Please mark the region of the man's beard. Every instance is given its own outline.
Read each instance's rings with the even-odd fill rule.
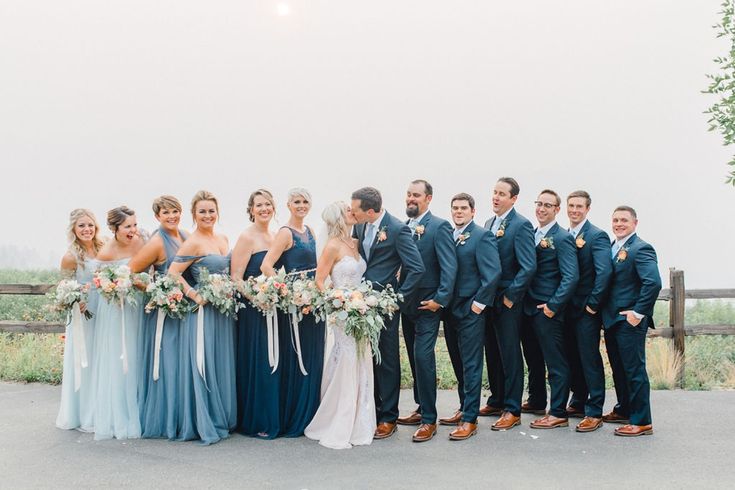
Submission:
[[[417,205],[408,205],[406,209],[406,213],[407,217],[411,218],[415,218],[418,217],[419,213],[419,209]]]

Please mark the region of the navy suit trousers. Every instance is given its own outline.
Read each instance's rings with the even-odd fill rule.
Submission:
[[[425,310],[415,316],[402,315],[402,328],[413,379],[413,391],[414,399],[422,416],[422,423],[435,424],[437,419],[436,402],[437,393],[436,386],[436,366],[435,349],[442,313]]]
[[[460,394],[462,421],[476,423],[480,404],[482,384],[483,352],[483,344],[485,324],[485,315],[471,313],[461,318],[457,317],[451,314],[447,315],[445,323],[445,337],[455,373],[458,380],[458,390]]]
[[[570,371],[570,387],[572,391],[571,406],[584,411],[586,416],[600,418],[602,414],[605,396],[605,377],[603,364],[600,352],[600,332],[602,327],[600,314],[592,315],[586,311],[571,307],[566,311],[565,328],[565,336],[567,343],[567,352]]]
[[[619,414],[630,419],[630,423],[634,425],[647,425],[652,423],[650,404],[650,385],[646,369],[645,354],[645,340],[650,318],[646,316],[636,328],[626,321],[619,322],[605,330],[605,340],[614,379],[617,401],[614,411]]]
[[[520,335],[523,354],[528,370],[528,403],[532,408],[542,410],[546,408],[547,401],[546,382],[546,372],[543,352],[533,325],[535,316],[544,316],[541,312],[539,315],[531,316],[524,314],[522,316],[521,334]]]
[[[523,364],[520,341],[522,306],[521,302],[517,302],[510,310],[504,306],[494,308],[486,314],[485,335],[485,359],[487,364],[490,393],[487,404],[493,407],[501,408],[519,417],[523,390]]]
[[[560,319],[546,317],[543,313],[539,312],[538,314],[528,317],[543,355],[543,359],[548,370],[549,383],[551,390],[549,414],[556,417],[567,418],[566,406],[569,395],[569,369],[566,357],[564,338],[564,324]]]
[[[399,331],[400,315],[396,314],[392,319],[384,317],[386,328],[381,333],[379,343],[381,358],[381,364],[374,364],[374,376],[377,423],[386,422],[394,423],[399,416],[398,406],[400,390],[400,365],[399,342]]]

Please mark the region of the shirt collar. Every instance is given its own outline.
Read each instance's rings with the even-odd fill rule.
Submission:
[[[549,231],[556,223],[556,221],[555,220],[540,228],[538,228],[538,231],[542,233],[544,235],[546,235]]]
[[[634,232],[619,240],[616,239],[616,242],[615,242],[618,247],[618,248],[622,248],[627,241],[636,233]]]
[[[382,221],[384,217],[386,212],[385,209],[382,209],[380,214],[379,214],[377,219],[374,222],[370,223],[376,227],[378,227]]]
[[[415,218],[411,218],[408,220],[413,219],[417,222],[415,223],[420,223],[429,211],[428,207],[427,210],[423,213]]]
[[[574,232],[575,235],[578,234],[587,222],[588,221],[586,217],[582,222],[573,228],[570,229],[570,232]]]
[[[502,220],[504,220],[513,209],[513,207],[510,207],[506,212],[501,215],[496,215],[496,218],[498,222],[502,222]]]
[[[460,228],[456,228],[455,226],[455,236],[457,236],[463,233],[464,231],[469,225],[473,221],[469,221]]]

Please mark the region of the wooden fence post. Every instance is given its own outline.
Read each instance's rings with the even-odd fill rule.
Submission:
[[[669,319],[673,332],[672,340],[675,351],[681,356],[681,363],[677,378],[678,384],[680,388],[684,388],[685,350],[685,294],[684,271],[670,268],[670,283],[671,293]]]

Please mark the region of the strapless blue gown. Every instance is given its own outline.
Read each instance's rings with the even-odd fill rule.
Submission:
[[[198,312],[189,313],[182,326],[180,344],[181,353],[179,407],[180,413],[177,440],[191,440],[200,439],[203,444],[212,444],[229,436],[229,432],[235,428],[237,417],[237,404],[235,380],[234,320],[222,314],[209,305],[204,305],[204,342],[206,383],[199,373],[196,364],[196,354],[197,342],[196,329]],[[174,261],[186,261],[199,259],[189,267],[195,288],[203,268],[212,273],[224,273],[228,270],[230,257],[214,254],[201,257],[177,256]]]
[[[127,352],[128,372],[124,372],[121,358],[123,341],[122,336],[122,310],[119,304],[112,304],[101,298],[96,312],[93,381],[95,402],[94,422],[95,440],[135,438],[141,437],[138,398],[138,356],[139,336],[142,320],[142,295],[139,295],[136,305],[131,305],[126,302],[124,308],[125,331],[124,340]],[[129,258],[107,263],[100,263],[100,266],[128,264]]]
[[[62,429],[78,429],[85,432],[94,432],[94,415],[95,401],[93,396],[92,375],[95,369],[94,364],[94,346],[96,313],[98,307],[99,297],[96,288],[91,287],[88,294],[87,310],[95,316],[88,320],[82,316],[82,321],[84,325],[84,335],[88,366],[81,369],[81,379],[79,391],[75,391],[75,380],[74,357],[75,344],[71,324],[67,325],[65,335],[61,402],[56,422],[56,426]],[[85,259],[77,268],[75,278],[80,284],[91,284],[94,272],[98,263],[93,259]]]
[[[325,322],[317,322],[312,314],[305,315],[299,323],[300,342],[303,362],[307,375],[302,374],[294,347],[290,315],[280,314],[279,323],[280,358],[282,363],[281,404],[281,435],[285,437],[297,437],[303,435],[304,430],[315,414],[320,402],[320,397],[325,348]],[[316,242],[309,228],[303,234],[286,226],[291,231],[293,238],[293,246],[283,253],[280,260],[287,272],[310,270],[316,268]],[[310,277],[314,276],[314,271],[307,273]]]
[[[260,311],[247,302],[245,308],[240,310],[238,315],[237,334],[237,388],[238,406],[237,431],[245,435],[268,439],[273,439],[280,434],[280,389],[282,367],[279,366],[272,375],[268,360],[266,318]],[[245,269],[244,278],[260,275],[260,267],[267,251],[253,253]]]
[[[143,438],[159,438],[176,439],[178,427],[178,406],[180,351],[179,346],[180,340],[181,320],[167,316],[164,322],[159,359],[159,380],[153,380],[154,355],[156,327],[158,312],[153,310],[150,314],[145,314],[141,336],[139,386],[139,397],[142,434]],[[157,232],[163,239],[166,256],[166,262],[154,266],[156,274],[165,275],[180,245],[162,227]],[[182,232],[182,240],[187,238]]]

